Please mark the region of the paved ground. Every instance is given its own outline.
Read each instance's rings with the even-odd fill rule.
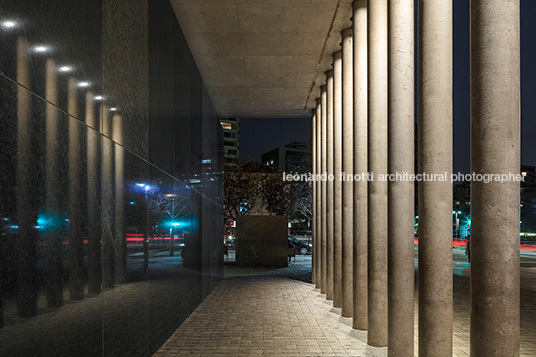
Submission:
[[[175,332],[154,356],[312,356],[385,356],[385,349],[369,347],[363,342],[366,334],[351,330],[351,320],[339,317],[340,310],[331,308],[331,303],[327,302],[311,284],[276,276],[259,276],[224,280],[216,289]]]
[[[207,277],[189,273],[180,268],[179,257],[155,256],[151,263],[152,279],[118,286],[97,296],[88,296],[82,301],[68,301],[60,310],[41,307],[38,315],[30,319],[12,317],[10,304],[6,304],[6,324],[0,331],[0,356],[71,356],[74,349],[81,356],[107,355],[112,356],[146,356],[158,350],[157,355],[214,355],[339,356],[385,356],[385,350],[366,346],[366,333],[350,329],[350,319],[340,317],[340,310],[335,308],[311,285],[310,256],[299,256],[285,269],[253,269],[236,267],[226,262],[225,278],[212,294],[193,311],[209,289],[219,283]],[[457,357],[469,355],[469,267],[462,250],[454,250],[454,311],[455,315],[454,338],[454,352]],[[522,333],[521,356],[536,356],[536,256],[523,256],[522,261],[521,329]],[[40,306],[46,301],[41,299]]]
[[[224,281],[212,292],[161,347],[154,356],[386,356],[386,349],[370,347],[366,343],[366,332],[351,330],[351,319],[340,317],[340,309],[335,309],[305,277],[310,276],[310,257],[299,257],[285,269],[251,269],[226,266]],[[467,276],[467,266],[463,252],[455,250],[454,301],[454,357],[469,356],[469,280]],[[521,356],[536,356],[536,291],[524,288],[522,292],[521,337]],[[530,287],[534,272],[524,269],[522,275],[524,279],[523,286]],[[416,293],[415,304],[415,350],[417,355],[417,305],[418,297]]]
[[[225,261],[224,278],[232,278],[252,276],[275,276],[298,280],[309,283],[311,282],[311,255],[297,255],[296,257],[292,258],[288,267],[283,269],[267,268],[243,268],[234,266],[234,252],[231,250],[230,255],[231,260]]]

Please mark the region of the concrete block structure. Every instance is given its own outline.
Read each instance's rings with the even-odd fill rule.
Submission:
[[[236,265],[243,267],[287,267],[288,245],[288,238],[287,218],[284,216],[239,216],[237,219],[236,244]]]

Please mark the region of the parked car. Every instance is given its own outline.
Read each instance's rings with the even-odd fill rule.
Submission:
[[[304,255],[312,253],[312,245],[305,242],[301,240],[291,236],[288,237],[289,242],[294,248],[295,252],[300,253],[298,254]]]

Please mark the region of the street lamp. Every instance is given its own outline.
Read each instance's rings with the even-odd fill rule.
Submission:
[[[453,214],[455,214],[455,222],[456,226],[455,233],[455,238],[458,238],[459,223],[458,218],[458,214],[460,214],[463,212],[459,211],[452,211]]]
[[[149,264],[149,248],[148,244],[150,235],[150,219],[149,198],[148,196],[150,191],[153,190],[153,187],[147,184],[143,183],[136,183],[131,186],[135,192],[141,192],[145,199],[145,228],[143,244],[144,260],[143,265],[143,269],[144,273],[147,273]]]

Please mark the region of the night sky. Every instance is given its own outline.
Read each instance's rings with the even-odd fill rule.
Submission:
[[[469,0],[454,0],[453,16],[454,20],[454,108],[453,113],[454,129],[454,172],[469,172],[470,167],[469,154],[470,127],[469,46]],[[536,19],[536,0],[521,0],[521,34],[522,124],[521,136],[522,142],[522,164],[536,165]],[[260,154],[274,147],[284,145],[293,141],[303,141],[310,142],[312,133],[311,122],[310,118],[274,119],[256,119],[241,118],[240,125],[240,154],[253,160],[260,161]]]

